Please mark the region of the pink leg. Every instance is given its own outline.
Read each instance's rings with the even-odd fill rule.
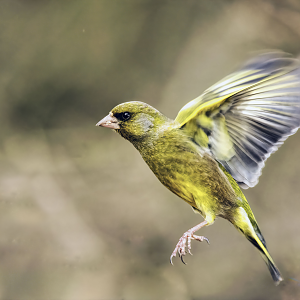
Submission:
[[[201,242],[205,240],[208,244],[209,242],[210,241],[206,238],[207,237],[194,235],[194,233],[204,226],[208,225],[208,223],[206,220],[204,221],[185,232],[181,238],[179,240],[170,258],[170,262],[173,266],[172,258],[177,256],[176,255],[178,251],[179,256],[184,264],[186,264],[185,263],[182,257],[186,255],[185,247],[186,249],[186,243],[188,244],[187,249],[188,247],[188,253],[192,255],[191,250],[191,240],[197,240]]]

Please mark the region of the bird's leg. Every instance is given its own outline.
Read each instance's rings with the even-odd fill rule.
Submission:
[[[201,228],[209,224],[206,220],[204,221],[185,232],[181,238],[179,240],[170,258],[170,262],[173,266],[172,258],[177,256],[176,255],[178,251],[179,256],[184,264],[186,264],[185,263],[182,257],[186,255],[186,250],[185,250],[187,242],[187,245],[188,253],[192,255],[191,250],[191,240],[197,240],[201,242],[205,240],[208,244],[209,242],[210,241],[206,238],[207,237],[194,235],[194,233],[200,229]]]

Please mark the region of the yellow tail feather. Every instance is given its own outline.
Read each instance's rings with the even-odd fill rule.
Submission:
[[[253,221],[255,226],[253,226],[249,218],[247,213],[243,207],[239,207],[233,223],[236,228],[245,235],[248,240],[259,250],[261,255],[265,262],[276,285],[278,285],[283,279],[278,268],[276,266],[266,247],[266,244],[264,239],[255,220],[251,220]]]

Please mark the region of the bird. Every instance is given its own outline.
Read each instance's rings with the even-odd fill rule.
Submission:
[[[267,158],[291,135],[295,133],[300,125],[300,73],[299,60],[286,53],[279,51],[259,53],[248,60],[238,69],[203,92],[200,96],[189,102],[181,109],[174,120],[167,117],[148,104],[138,101],[133,101],[122,103],[113,108],[106,117],[95,125],[112,129],[133,144],[149,167],[163,185],[190,205],[194,211],[202,216],[205,220],[185,232],[179,240],[170,258],[170,263],[177,254],[185,264],[183,256],[191,252],[191,240],[210,242],[206,237],[194,234],[201,228],[213,224],[217,217],[226,219],[236,227],[259,251],[267,266],[275,284],[278,285],[283,279],[268,250],[263,236],[250,206],[241,189],[245,189],[256,185]]]

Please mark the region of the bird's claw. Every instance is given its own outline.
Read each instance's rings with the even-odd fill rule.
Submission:
[[[186,264],[183,258],[186,254],[186,245],[187,247],[187,251],[190,255],[194,255],[191,252],[191,241],[194,240],[201,241],[199,242],[206,241],[209,245],[209,241],[206,237],[202,236],[198,236],[193,234],[193,232],[187,231],[187,232],[183,234],[183,235],[180,239],[170,257],[170,263],[173,265],[172,259],[178,254],[183,264],[184,262],[185,266]]]
[[[192,239],[200,241],[200,242],[205,241],[209,244],[210,244],[209,239],[203,236],[199,236],[193,235],[193,238]]]
[[[186,265],[186,264],[183,258],[183,255],[180,256],[182,263]]]

